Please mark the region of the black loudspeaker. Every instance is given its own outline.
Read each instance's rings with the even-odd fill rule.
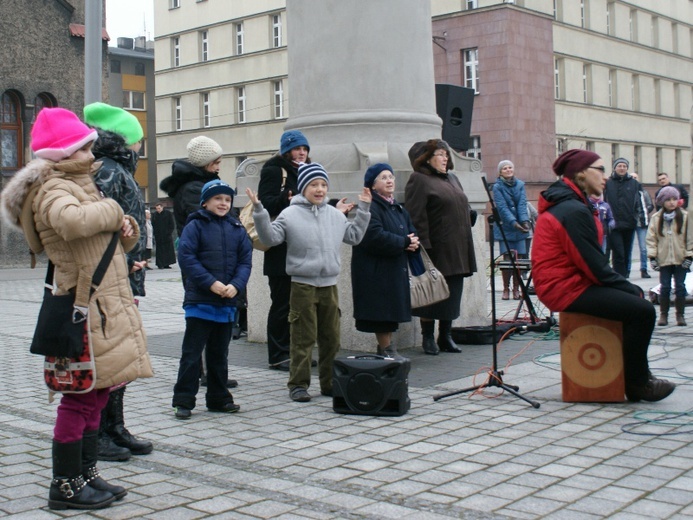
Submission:
[[[470,137],[475,90],[470,88],[447,84],[435,84],[436,98],[436,110],[443,123],[442,130],[442,137],[455,151],[468,150]]]
[[[408,396],[408,376],[410,369],[410,360],[405,358],[401,361],[374,355],[364,355],[335,359],[333,377],[333,409],[336,413],[381,416],[402,416],[410,409],[410,400]]]

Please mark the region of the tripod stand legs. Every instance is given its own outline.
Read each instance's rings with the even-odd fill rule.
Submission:
[[[505,384],[502,379],[502,372],[494,371],[490,373],[489,381],[485,383],[471,387],[434,396],[432,400],[437,401],[443,398],[469,392],[474,392],[481,389],[495,387],[505,390],[526,402],[535,408],[540,408],[540,403],[530,399],[520,394],[518,386]]]

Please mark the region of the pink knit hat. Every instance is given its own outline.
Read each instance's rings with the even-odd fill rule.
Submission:
[[[57,162],[67,158],[86,144],[99,138],[96,130],[90,128],[79,119],[77,115],[70,111],[62,108],[44,108],[39,112],[31,132],[31,149],[37,157]]]

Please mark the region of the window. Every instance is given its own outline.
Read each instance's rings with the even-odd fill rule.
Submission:
[[[174,111],[175,131],[182,131],[182,112],[181,97],[173,97],[174,107]]]
[[[145,92],[129,91],[123,90],[123,108],[127,110],[145,110]]]
[[[655,163],[656,161],[655,170],[657,172],[661,172],[662,170],[662,148],[658,147],[656,148],[655,149]]]
[[[148,139],[144,138],[140,141],[141,143],[141,147],[139,153],[139,157],[142,158],[146,158],[147,156],[147,140]]]
[[[639,89],[639,76],[634,74],[631,78],[631,109],[634,111],[638,111],[640,108],[640,102],[639,98],[640,94]]]
[[[480,136],[470,136],[469,145],[468,151],[467,149],[464,156],[468,157],[473,158],[481,160],[481,151]]]
[[[629,35],[631,41],[637,41],[637,10],[630,10],[629,19]]]
[[[654,109],[656,114],[661,114],[661,88],[660,79],[655,79],[653,89],[654,105],[655,105]]]
[[[274,115],[276,119],[283,118],[284,114],[283,93],[283,85],[281,80],[274,82]]]
[[[235,52],[237,56],[243,54],[244,42],[243,22],[235,24],[236,40],[236,45]]]
[[[110,71],[111,73],[120,74],[121,72],[121,64],[120,60],[116,60],[112,59],[110,61]]]
[[[641,172],[642,156],[642,150],[641,146],[634,146],[633,164],[633,168],[632,171],[637,172]]]
[[[591,65],[587,64],[583,64],[582,82],[583,88],[583,103],[592,103],[591,75]]]
[[[606,19],[607,31],[607,35],[615,35],[615,3],[611,0],[607,5]]]
[[[208,35],[208,31],[200,31],[200,45],[201,55],[200,57],[202,62],[208,61],[208,50],[209,46]]]
[[[173,66],[175,67],[179,67],[180,65],[180,37],[175,37],[172,39],[173,53]]]
[[[246,98],[245,87],[237,87],[237,122],[240,123],[246,123]]]
[[[566,150],[566,143],[567,139],[565,138],[557,138],[556,141],[556,155],[560,155],[562,153]]]
[[[135,75],[140,76],[145,76],[145,67],[144,63],[140,62],[136,62],[135,65]]]
[[[672,39],[672,52],[677,53],[679,52],[678,37],[678,24],[676,23],[672,23],[671,29]]]
[[[170,0],[170,9],[173,9],[180,8],[180,0]]]
[[[467,0],[466,3],[466,9],[469,10],[470,10],[478,8],[478,0]]]
[[[562,21],[563,16],[562,11],[562,0],[553,0],[553,15],[554,19],[558,21]]]
[[[474,88],[475,94],[479,93],[478,82],[479,78],[478,71],[478,48],[472,48],[463,50],[464,78],[465,86],[469,88]]]
[[[2,94],[0,109],[0,143],[1,141],[0,156],[1,160],[0,167],[4,170],[6,169],[15,170],[20,168],[22,164],[22,126],[20,102],[19,98],[13,93],[7,91]]]
[[[681,113],[680,94],[680,83],[674,83],[673,88],[673,92],[674,114],[673,112],[674,117],[680,117]]]
[[[613,161],[620,157],[619,148],[620,147],[616,144],[612,144],[611,147],[611,161],[610,161],[613,165]]]
[[[651,21],[651,30],[652,46],[659,48],[659,20],[657,16],[652,16]]]
[[[554,64],[554,89],[555,99],[564,99],[564,94],[563,85],[561,79],[563,76],[563,60],[555,57]]]
[[[595,148],[595,144],[594,141],[587,141],[585,144],[585,150],[589,151],[594,152]]]
[[[581,26],[581,27],[585,28],[587,27],[586,20],[586,13],[585,0],[581,0],[580,3]]]
[[[610,68],[608,78],[608,98],[609,106],[615,108],[616,106],[616,96],[614,95],[616,90],[616,71]]]
[[[210,93],[202,93],[202,103],[203,123],[203,127],[207,128],[211,126],[210,102]]]
[[[272,20],[273,47],[277,48],[282,46],[282,26],[281,15],[272,15]]]

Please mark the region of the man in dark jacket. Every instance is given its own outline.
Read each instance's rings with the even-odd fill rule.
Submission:
[[[682,209],[687,209],[689,201],[689,196],[688,192],[682,184],[672,184],[667,173],[663,172],[657,173],[657,181],[660,187],[655,194],[655,201],[661,189],[667,186],[671,186],[675,188],[679,191],[680,197],[680,201]],[[660,205],[655,207],[657,211],[661,209]]]
[[[152,225],[156,250],[156,264],[158,269],[169,269],[170,265],[176,262],[175,252],[173,240],[173,233],[175,229],[175,224],[173,216],[168,210],[165,210],[162,203],[155,204],[155,211],[151,216]]]
[[[134,115],[120,108],[97,102],[84,107],[84,118],[86,123],[96,128],[99,136],[92,149],[95,159],[102,163],[94,178],[96,184],[104,195],[118,202],[125,214],[134,217],[140,229],[140,238],[137,244],[127,255],[130,285],[134,296],[145,296],[145,262],[144,257],[146,245],[145,220],[145,207],[140,188],[134,177],[137,165],[143,132],[141,125]],[[108,403],[102,410],[99,430],[97,455],[100,460],[128,460],[131,454],[138,455],[149,454],[153,449],[153,443],[138,439],[127,430],[124,423],[124,397],[126,385],[110,391]]]
[[[606,188],[604,194],[604,199],[611,207],[616,224],[609,234],[609,243],[613,256],[612,260],[613,268],[616,272],[627,278],[629,277],[628,264],[628,257],[632,249],[635,229],[637,225],[638,209],[640,205],[640,195],[641,187],[638,181],[628,174],[629,162],[623,158],[617,158],[613,164],[613,173],[606,183]]]

